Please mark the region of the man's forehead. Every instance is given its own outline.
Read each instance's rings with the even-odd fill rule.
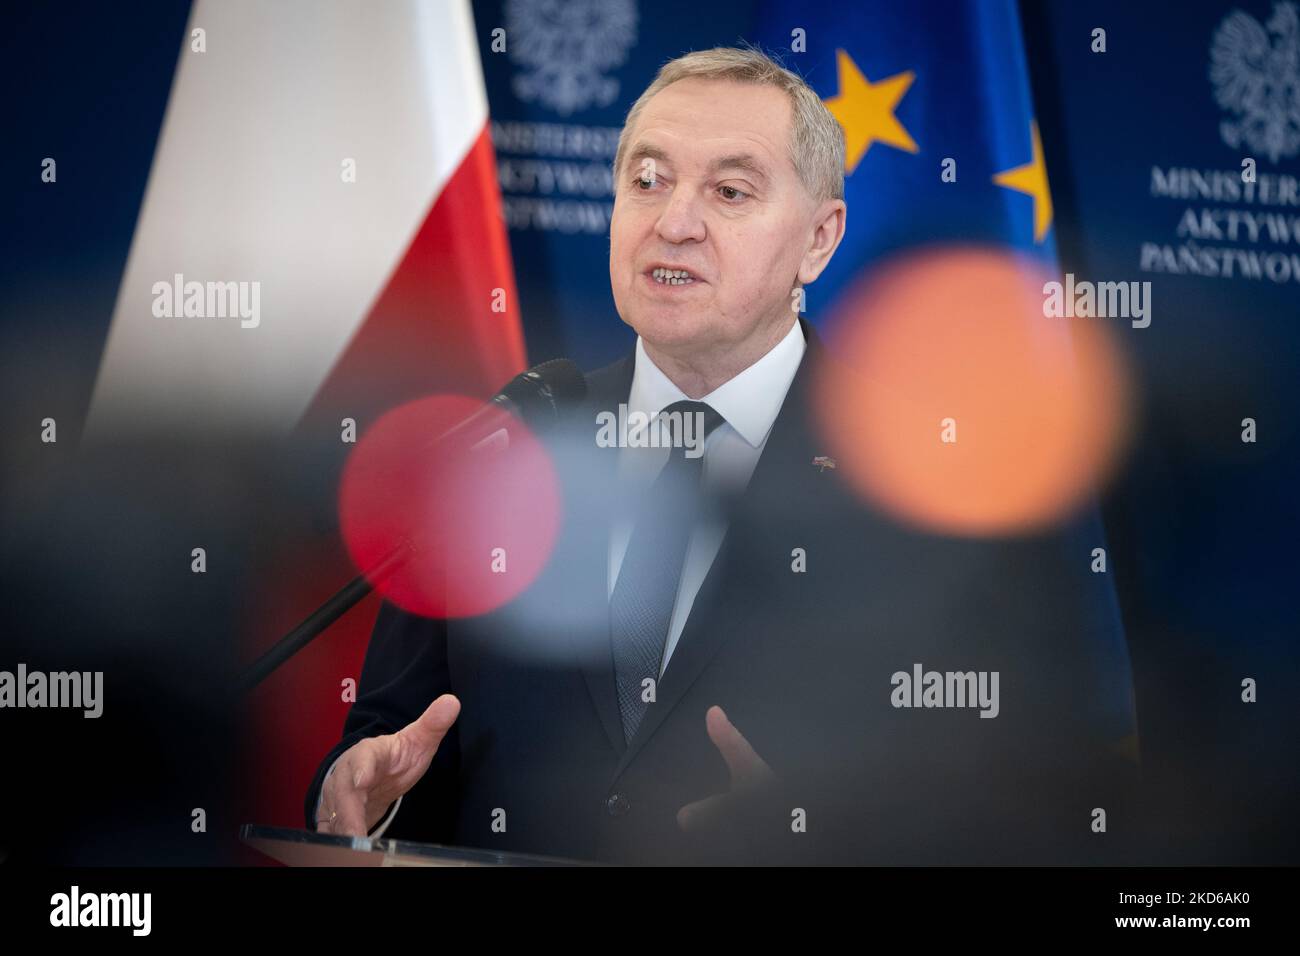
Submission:
[[[637,122],[628,151],[629,162],[648,159],[669,164],[690,164],[712,169],[727,165],[750,169],[760,174],[777,174],[782,164],[790,164],[788,148],[791,110],[787,96],[776,87],[692,78],[667,86],[647,102]]]

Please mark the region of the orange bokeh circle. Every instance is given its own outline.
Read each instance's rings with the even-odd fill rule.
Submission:
[[[949,249],[912,255],[887,264],[851,290],[827,328],[829,359],[817,371],[814,390],[818,428],[848,483],[863,496],[901,520],[939,532],[980,535],[1029,531],[1063,518],[1089,498],[1112,469],[1127,434],[1132,394],[1127,368],[1108,325],[1122,319],[1045,317],[1043,284],[1051,278],[1041,267],[1014,255],[983,249]]]

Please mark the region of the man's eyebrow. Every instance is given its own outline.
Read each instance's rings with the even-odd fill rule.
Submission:
[[[710,163],[709,168],[710,175],[723,170],[736,169],[742,170],[751,174],[765,184],[769,178],[764,164],[751,154],[737,154],[717,159]]]
[[[708,172],[711,176],[723,170],[738,169],[751,174],[765,185],[770,179],[763,162],[751,154],[742,153],[721,157],[709,163]],[[648,159],[657,162],[669,162],[667,153],[657,146],[647,143],[639,143],[631,150],[626,161],[628,167],[634,166]]]
[[[658,162],[668,162],[668,155],[661,149],[651,144],[641,143],[634,147],[626,159],[626,163],[629,167],[642,161],[648,159]]]

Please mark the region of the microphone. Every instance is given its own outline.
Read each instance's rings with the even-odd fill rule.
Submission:
[[[576,405],[586,397],[586,380],[576,364],[569,359],[559,358],[542,363],[516,376],[493,396],[484,407],[437,438],[435,442],[468,442],[473,446],[495,434],[509,423],[507,415],[522,422],[534,431],[543,431],[557,423],[564,411]]]
[[[482,408],[435,439],[434,444],[477,446],[507,427],[511,419],[521,421],[533,431],[543,431],[557,423],[565,411],[581,402],[586,396],[586,379],[573,361],[561,358],[542,363],[518,375],[497,392]],[[373,590],[373,581],[382,579],[404,563],[412,555],[413,545],[403,541],[375,565],[356,577],[261,656],[238,681],[238,690],[248,692]]]

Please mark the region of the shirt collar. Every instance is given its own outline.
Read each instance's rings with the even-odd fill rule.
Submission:
[[[773,425],[804,354],[806,343],[800,323],[796,321],[783,339],[756,362],[699,400],[710,405],[754,448],[761,445]],[[635,366],[629,399],[629,410],[653,414],[678,401],[689,399],[650,358],[639,335],[636,344]]]

